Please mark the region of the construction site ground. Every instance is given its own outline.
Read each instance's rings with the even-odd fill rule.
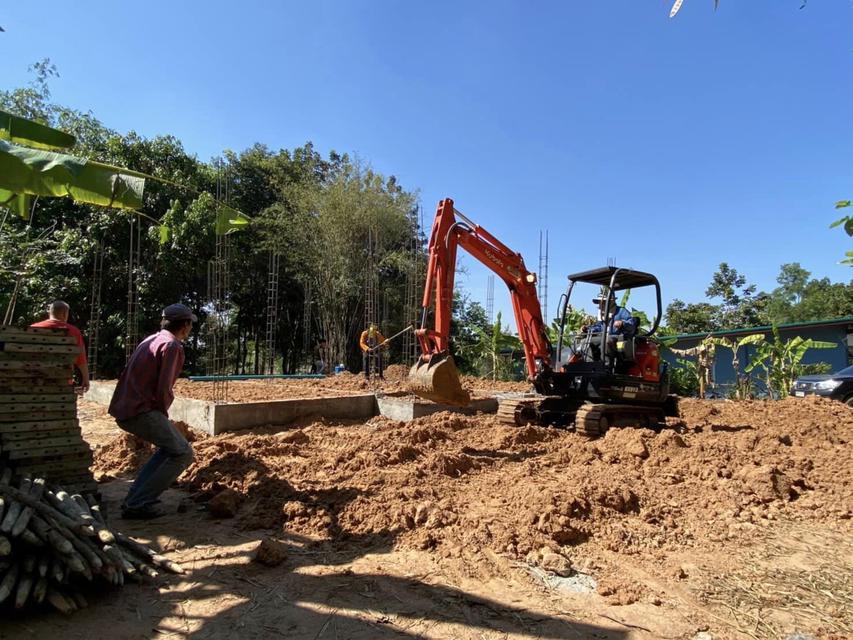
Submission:
[[[408,369],[401,365],[391,365],[384,371],[384,380],[370,379],[348,372],[323,378],[248,380],[236,380],[228,382],[228,402],[254,402],[298,398],[335,397],[376,392],[398,395],[408,394],[406,383]],[[527,383],[494,381],[471,377],[463,377],[463,385],[471,391],[473,397],[484,397],[502,391],[508,392],[529,391],[531,386]],[[193,382],[182,378],[176,384],[174,393],[178,396],[201,400],[214,400],[214,382]]]
[[[67,618],[55,614],[22,616],[0,623],[10,637],[57,638],[518,638],[730,638],[853,638],[853,460],[853,410],[839,403],[811,398],[780,401],[681,401],[682,416],[660,430],[614,429],[596,441],[559,429],[501,426],[492,415],[470,417],[441,413],[401,424],[381,417],[353,424],[314,422],[194,440],[196,460],[164,499],[167,516],[151,522],[120,522],[121,529],[155,545],[188,569],[185,576],[170,576],[89,597],[92,606]],[[80,417],[86,439],[97,448],[95,470],[113,518],[132,474],[149,453],[143,445],[120,433],[102,406],[80,401]],[[262,539],[272,539],[285,560],[272,568],[252,560]],[[210,511],[231,499],[236,516],[214,518]]]

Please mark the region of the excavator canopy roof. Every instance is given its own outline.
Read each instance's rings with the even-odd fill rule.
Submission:
[[[614,291],[638,287],[659,285],[656,277],[651,274],[630,269],[608,266],[569,275],[568,280],[572,282],[581,282],[609,286],[614,274],[617,274],[613,286]]]

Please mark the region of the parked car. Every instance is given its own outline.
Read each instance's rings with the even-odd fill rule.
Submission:
[[[802,397],[815,394],[844,402],[853,407],[853,365],[832,374],[808,375],[797,378],[791,390],[791,395]]]

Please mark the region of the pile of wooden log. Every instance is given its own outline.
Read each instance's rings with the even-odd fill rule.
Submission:
[[[95,484],[89,468],[92,461],[92,452],[82,438],[77,417],[76,399],[71,382],[71,366],[79,351],[74,339],[61,330],[38,328],[21,329],[9,326],[0,326],[0,459],[17,473],[43,476],[74,491],[95,491]]]
[[[18,608],[45,603],[66,614],[87,605],[81,589],[87,583],[99,580],[111,585],[122,586],[126,577],[137,580],[143,576],[156,577],[159,569],[175,573],[183,573],[183,569],[146,546],[110,529],[98,504],[92,495],[69,494],[58,486],[47,486],[43,478],[24,477],[13,481],[11,468],[0,469],[0,608],[12,606]]]

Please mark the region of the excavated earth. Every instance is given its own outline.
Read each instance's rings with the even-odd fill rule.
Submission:
[[[378,417],[364,423],[342,425],[317,422],[279,432],[272,428],[247,435],[226,435],[195,440],[196,459],[180,480],[201,504],[227,489],[237,492],[237,526],[245,530],[272,529],[316,540],[387,540],[395,549],[426,551],[441,559],[460,562],[477,576],[498,557],[537,576],[582,572],[598,580],[598,593],[615,606],[640,602],[674,610],[698,630],[715,628],[714,637],[780,637],[786,629],[829,638],[853,637],[853,538],[850,534],[853,511],[853,409],[818,397],[778,401],[680,401],[680,416],[662,430],[616,428],[594,441],[572,432],[530,426],[512,429],[485,415],[470,417],[441,413],[404,423]],[[97,449],[95,471],[103,478],[132,472],[149,452],[127,436],[120,436]]]
[[[406,381],[409,371],[404,365],[391,365],[385,369],[384,380],[366,380],[363,376],[347,372],[322,378],[253,380],[228,381],[228,402],[252,402],[301,398],[334,397],[376,392],[400,395],[408,394]],[[531,391],[530,383],[493,381],[472,377],[462,376],[463,386],[472,392],[472,397],[484,397],[499,392]],[[214,400],[213,382],[193,382],[181,378],[175,385],[175,394],[182,397],[203,400]]]

